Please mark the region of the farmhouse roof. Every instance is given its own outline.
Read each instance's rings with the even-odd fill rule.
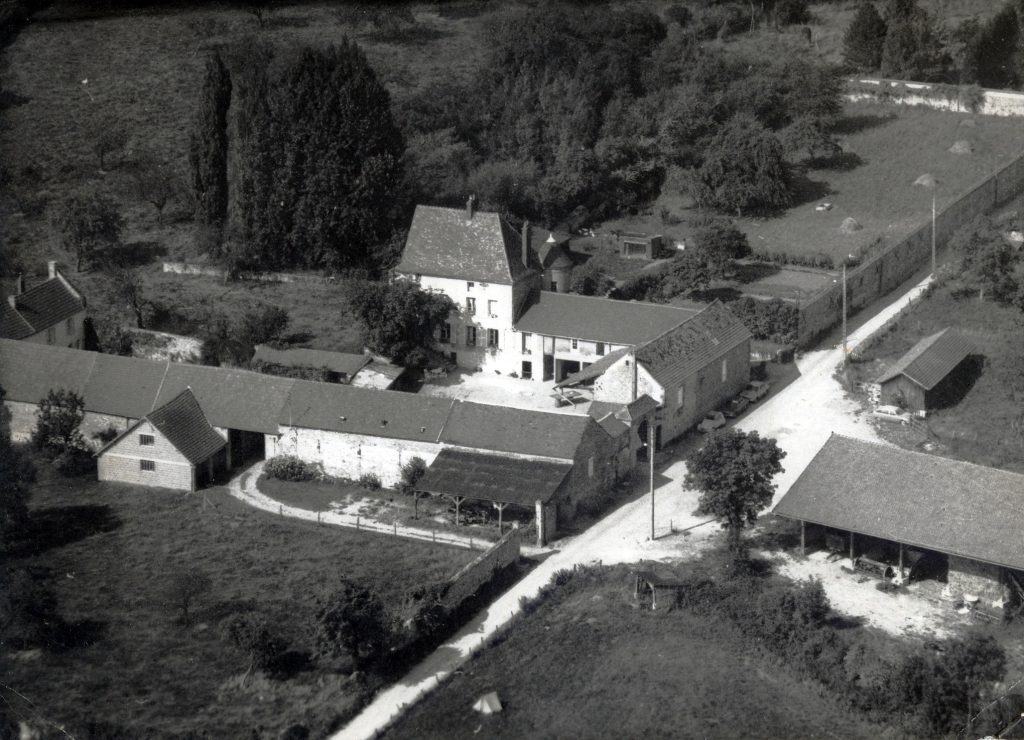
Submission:
[[[931,390],[962,361],[977,350],[971,342],[952,328],[946,328],[939,332],[922,339],[893,364],[891,368],[877,379],[876,383],[885,383],[901,374],[926,390]]]
[[[279,425],[316,429],[353,434],[432,442],[437,441],[448,418],[453,400],[394,391],[357,388],[345,385],[295,381],[278,416]]]
[[[594,423],[590,416],[529,410],[470,402],[457,402],[454,406],[440,438],[441,442],[451,445],[517,454],[566,459],[573,459],[589,424]]]
[[[20,340],[28,337],[36,333],[31,324],[14,308],[4,299],[0,304],[0,337],[8,339]]]
[[[32,403],[36,403],[52,389],[65,389],[83,395],[98,354],[94,353],[47,345],[4,339],[0,339],[0,385],[4,388],[8,400]]]
[[[638,302],[631,302],[561,293],[542,291],[535,295],[516,324],[517,330],[553,336],[629,345],[645,342],[687,321],[697,314],[695,309]]]
[[[1024,530],[1024,476],[1005,471],[833,434],[774,509],[778,515],[1017,569],[1024,568],[1024,551],[1021,547],[1021,534]]]
[[[1,319],[4,330],[0,335],[5,338],[18,339],[43,331],[73,316],[84,309],[84,303],[81,297],[62,276],[54,276],[14,297],[15,304],[13,308],[8,304],[4,317]],[[13,311],[23,320],[20,324],[10,315]],[[33,330],[28,334],[24,334],[24,324]],[[9,335],[6,330],[8,324],[14,332]]]
[[[538,501],[549,502],[572,469],[572,463],[536,461],[493,454],[446,449],[441,451],[416,485],[417,490],[437,494],[464,496],[472,499],[531,507]]]
[[[401,261],[395,268],[397,272],[429,275],[500,284],[510,284],[529,269],[522,263],[520,234],[502,219],[498,213],[478,210],[468,217],[467,210],[418,205],[416,209],[410,227]]]
[[[226,440],[214,431],[190,388],[186,389],[161,407],[148,414],[145,418],[192,464],[200,464],[227,444]]]
[[[95,360],[82,393],[86,410],[133,418],[141,418],[152,410],[161,385],[168,370],[168,362],[141,359],[105,354],[92,353]]]
[[[330,371],[343,374],[350,378],[373,359],[366,355],[350,353],[345,353],[302,348],[279,350],[266,345],[256,345],[253,360],[290,367],[301,367],[324,368]]]
[[[556,384],[555,387],[566,387],[583,383],[596,378],[600,376],[617,361],[622,357],[631,351],[631,347],[624,347],[609,353],[600,359],[577,372],[569,375],[564,379]]]

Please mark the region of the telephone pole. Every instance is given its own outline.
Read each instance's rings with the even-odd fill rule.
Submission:
[[[842,269],[842,345],[843,361],[844,367],[847,362],[847,295],[846,272],[846,265],[844,261]]]
[[[648,422],[648,445],[649,467],[649,483],[651,502],[651,533],[650,538],[653,542],[655,538],[655,513],[654,482],[654,466],[655,444],[655,430],[652,418]]]
[[[934,278],[936,270],[936,198],[933,192],[932,207],[932,218],[931,241],[931,269],[932,277]]]

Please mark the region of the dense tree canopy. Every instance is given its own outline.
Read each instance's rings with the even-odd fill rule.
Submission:
[[[215,52],[208,57],[200,101],[190,135],[189,159],[191,168],[197,220],[205,225],[222,224],[227,215],[228,194],[227,161],[228,149],[227,118],[231,100],[231,81],[229,73],[219,53]]]
[[[403,281],[388,284],[364,282],[350,284],[349,301],[353,313],[360,322],[364,344],[372,350],[405,365],[422,366],[427,360],[437,330],[455,308],[450,298],[442,294],[421,292],[416,284]]]
[[[76,256],[76,270],[81,271],[84,266],[91,266],[96,260],[102,250],[119,243],[124,226],[124,220],[113,200],[94,188],[85,188],[69,195],[60,206],[55,219],[65,248]]]
[[[872,2],[865,2],[858,6],[853,19],[844,36],[844,61],[847,66],[856,71],[867,72],[877,70],[881,64],[882,48],[886,33],[886,24]]]

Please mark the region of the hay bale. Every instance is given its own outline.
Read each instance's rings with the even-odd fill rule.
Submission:
[[[913,183],[914,186],[919,186],[929,188],[934,188],[937,184],[936,178],[929,172],[918,177]]]
[[[857,220],[852,217],[847,217],[842,222],[839,228],[841,233],[848,234],[862,230],[862,225]]]
[[[950,147],[948,151],[953,154],[962,155],[971,154],[974,150],[973,144],[966,140],[958,140]]]
[[[967,118],[960,121],[958,125],[962,127],[967,127],[972,128],[976,127],[976,123],[975,119],[971,118]]]

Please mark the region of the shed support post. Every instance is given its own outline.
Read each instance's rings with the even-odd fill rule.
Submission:
[[[503,535],[503,511],[507,504],[503,503],[495,502],[494,505],[498,512],[499,516],[499,536]]]
[[[460,526],[460,512],[461,504],[465,497],[455,496],[453,498],[456,508],[456,517],[455,522],[456,526]]]
[[[804,520],[800,520],[800,555],[803,556],[806,554],[805,521]]]
[[[849,534],[849,552],[850,556],[851,566],[853,565],[855,560],[854,539],[854,533],[851,531]]]
[[[904,547],[901,541],[899,544],[899,561],[898,565],[899,571],[898,570],[901,581],[904,577]]]

